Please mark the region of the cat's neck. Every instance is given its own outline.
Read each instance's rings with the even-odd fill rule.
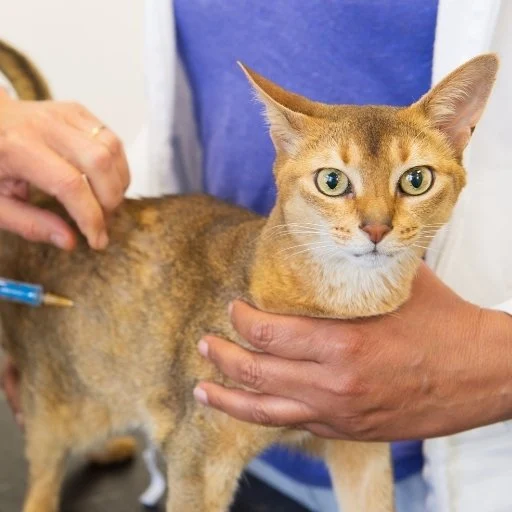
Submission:
[[[272,212],[259,238],[251,271],[250,295],[257,306],[267,310],[281,313],[342,318],[349,318],[387,313],[394,310],[408,298],[412,282],[420,261],[418,257],[406,254],[393,258],[385,265],[372,268],[359,266],[353,260],[341,258],[339,254],[326,255],[321,253],[315,254],[314,250],[300,250],[291,252],[287,249],[299,243],[287,229],[284,217],[277,206]]]

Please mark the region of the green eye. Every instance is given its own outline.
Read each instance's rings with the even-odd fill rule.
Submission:
[[[342,171],[331,168],[324,168],[317,171],[315,180],[318,190],[324,194],[330,196],[339,196],[347,193],[350,189],[350,182],[347,176]]]
[[[399,184],[400,189],[404,194],[416,196],[423,194],[429,190],[434,180],[433,172],[429,167],[423,166],[417,166],[419,167],[414,167],[408,170],[400,177]]]

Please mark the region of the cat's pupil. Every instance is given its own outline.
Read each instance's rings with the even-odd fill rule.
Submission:
[[[421,187],[423,180],[423,174],[421,170],[414,170],[416,171],[411,171],[409,175],[408,176],[408,180],[414,188],[418,189]]]
[[[337,174],[338,173],[332,172],[327,175],[326,179],[326,183],[328,187],[332,190],[333,190],[338,186],[339,182],[339,178]]]

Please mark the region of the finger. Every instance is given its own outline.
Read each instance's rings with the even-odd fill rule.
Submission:
[[[103,122],[82,105],[76,104],[72,104],[72,108],[69,108],[66,113],[66,117],[69,123],[86,136],[102,144],[110,153],[113,157],[113,166],[118,172],[121,183],[126,191],[130,182],[130,178],[128,164],[122,142],[111,130],[105,127],[93,138],[92,131],[96,128],[105,126]]]
[[[74,166],[81,173],[87,176],[92,189],[98,201],[105,212],[110,213],[120,204],[123,199],[125,190],[125,184],[116,166],[117,157],[114,157],[102,143],[66,124],[57,124],[45,138],[46,143],[57,153]]]
[[[269,426],[292,426],[313,421],[314,413],[303,403],[279,397],[235,389],[228,389],[212,382],[202,382],[194,389],[194,396],[199,402],[224,412],[238,420]]]
[[[0,228],[17,234],[30,241],[50,243],[62,249],[69,250],[73,249],[76,243],[75,236],[72,230],[60,217],[50,212],[12,198],[4,197],[0,197]]]
[[[105,146],[113,157],[114,168],[116,169],[124,192],[128,187],[130,183],[130,176],[127,158],[122,142],[110,129],[106,128],[97,135],[97,140]]]
[[[29,188],[27,182],[22,180],[10,179],[4,179],[0,181],[0,195],[8,197],[12,197],[26,202],[29,198]]]
[[[260,311],[241,301],[234,301],[231,311],[231,319],[234,327],[244,339],[260,350],[288,359],[305,360],[319,362],[325,359],[326,340],[332,335],[332,328],[334,324],[333,320],[286,316],[268,313]]]
[[[321,369],[317,363],[289,360],[262,353],[258,353],[247,350],[234,343],[212,336],[206,336],[199,345],[199,351],[212,362],[224,374],[237,383],[264,393],[275,394],[277,390],[280,396],[299,400],[308,395],[318,379]]]
[[[20,147],[13,149],[12,153],[16,155],[10,163],[10,168],[17,171],[17,177],[26,180],[38,188],[51,195],[61,202],[87,239],[90,246],[95,249],[104,249],[108,243],[108,239],[103,212],[91,188],[81,173],[46,146],[34,144],[28,147],[20,144]]]

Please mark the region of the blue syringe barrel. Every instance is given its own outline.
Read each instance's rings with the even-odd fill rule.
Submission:
[[[0,278],[0,299],[24,304],[32,306],[41,306],[43,299],[43,290],[42,286],[38,285],[19,282]]]

